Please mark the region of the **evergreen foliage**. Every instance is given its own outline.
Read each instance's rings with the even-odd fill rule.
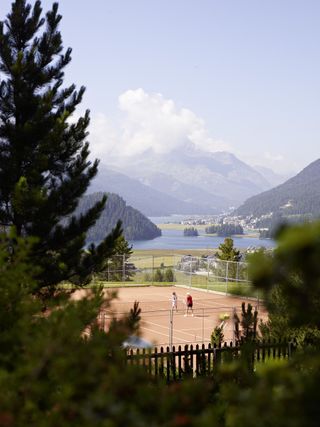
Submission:
[[[205,233],[209,234],[213,234],[217,233],[217,230],[218,226],[216,225],[211,225],[205,228]]]
[[[265,336],[296,338],[302,345],[307,341],[313,341],[320,344],[320,321],[318,313],[320,312],[320,275],[319,264],[316,260],[320,258],[320,247],[319,243],[320,229],[319,222],[291,227],[283,227],[278,233],[277,237],[279,244],[272,256],[260,253],[252,255],[251,264],[251,274],[256,285],[264,289],[268,302],[269,320],[263,329]]]
[[[242,256],[239,250],[234,247],[234,243],[232,238],[228,237],[224,239],[224,243],[220,244],[218,249],[219,251],[215,253],[216,258],[223,261],[227,261],[225,263],[221,263],[218,268],[218,275],[221,277],[226,277],[225,281],[226,280],[235,280],[243,278],[246,273],[242,267],[240,270],[236,263],[241,261]]]
[[[246,342],[254,340],[257,338],[257,334],[258,312],[256,308],[254,311],[252,306],[249,302],[246,309],[244,301],[241,306],[241,320],[235,311],[234,316],[235,334],[238,341],[242,340]],[[241,330],[239,329],[241,325]]]
[[[279,186],[250,198],[236,210],[236,214],[244,216],[252,215],[258,217],[272,212],[276,215],[288,217],[294,215],[301,215],[303,219],[307,214],[312,218],[320,218],[320,158],[309,165],[297,175]]]
[[[129,281],[134,274],[135,268],[133,264],[127,262],[130,257],[133,253],[132,248],[128,243],[122,235],[116,241],[113,255],[107,259],[106,258],[106,263],[101,272],[97,276],[99,279],[109,281]]]
[[[194,227],[187,227],[189,228],[185,228],[183,234],[185,235],[183,236],[190,237],[190,236],[193,237],[198,236],[198,230]]]
[[[243,232],[243,228],[241,225],[229,224],[221,224],[219,225],[212,225],[205,228],[205,232],[208,234],[216,234],[221,237],[229,237],[233,235],[242,235],[244,231]]]
[[[154,281],[157,282],[163,282],[163,275],[160,269],[158,269],[160,268],[156,269],[154,276]]]
[[[174,282],[175,280],[174,273],[172,268],[167,268],[165,271],[164,277],[164,281],[167,282]]]
[[[63,88],[64,69],[71,62],[71,49],[63,50],[61,34],[58,29],[61,17],[58,13],[58,3],[54,3],[51,10],[42,18],[41,1],[36,1],[32,7],[24,0],[17,0],[12,3],[11,11],[4,22],[0,22],[0,225],[4,227],[14,226],[18,236],[36,236],[38,239],[30,255],[41,270],[38,274],[37,287],[53,287],[62,280],[67,279],[79,284],[88,283],[92,272],[99,270],[104,260],[112,251],[114,242],[121,232],[120,222],[98,248],[91,246],[83,253],[86,233],[95,222],[104,208],[105,198],[96,203],[86,214],[77,218],[72,215],[81,196],[85,193],[91,180],[97,173],[98,161],[89,162],[89,145],[86,140],[89,121],[89,112],[72,124],[70,119],[81,101],[85,90],[82,86],[77,92],[74,84]],[[62,225],[61,220],[69,215],[69,222]]]
[[[45,314],[41,312],[41,303],[31,295],[36,287],[34,278],[38,271],[29,263],[28,252],[34,242],[10,235],[10,239],[3,237],[0,246],[0,302],[2,309],[0,313],[0,424],[7,427],[32,425],[50,427],[125,425],[146,427],[153,425],[162,427],[185,425],[206,427],[271,426],[317,426],[319,421],[319,385],[320,377],[319,348],[312,343],[292,356],[291,360],[277,365],[267,364],[254,371],[248,348],[241,347],[241,357],[231,360],[226,356],[208,381],[191,378],[169,385],[149,377],[147,368],[126,363],[126,356],[120,345],[129,336],[139,334],[140,308],[135,304],[131,311],[122,318],[113,318],[106,332],[100,329],[96,318],[102,307],[110,309],[111,298],[104,300],[100,289],[93,290],[92,294],[78,301],[70,300],[67,295],[53,301]],[[273,257],[259,258],[259,264],[253,263],[253,281],[266,290],[266,300],[269,301],[270,288],[281,287],[290,307],[288,324],[302,327],[319,324],[319,248],[320,224],[310,229],[305,227],[281,235],[279,249]],[[298,288],[301,295],[307,294],[309,289],[315,302],[301,313],[301,306],[307,300],[295,301]],[[287,276],[299,276],[299,287],[291,282],[292,294],[289,289]],[[290,259],[303,255],[299,263]],[[279,272],[280,260],[285,269]],[[249,320],[255,320],[252,310]],[[248,343],[254,347],[254,340]],[[311,278],[314,283],[309,287]]]
[[[102,212],[100,217],[91,229],[90,228],[87,234],[87,242],[98,242],[102,240],[106,234],[110,233],[117,223],[119,219],[121,220],[124,234],[124,237],[128,240],[145,240],[152,239],[161,235],[161,230],[139,211],[127,205],[123,199],[117,195],[110,193],[108,197],[104,210]],[[104,193],[94,193],[85,196],[80,200],[79,205],[75,212],[77,216],[83,215],[87,212],[104,197]]]
[[[259,238],[276,238],[278,231],[281,227],[289,225],[293,225],[297,223],[306,223],[312,221],[312,215],[303,214],[299,215],[293,215],[287,216],[282,213],[278,212],[271,215],[265,218],[260,218],[256,223],[256,228],[263,228],[263,230],[259,230]]]
[[[218,250],[219,248],[219,252],[216,252],[215,256],[219,259],[221,260],[238,262],[241,260],[241,256],[240,251],[235,248],[234,247],[234,243],[232,238],[228,237],[224,239],[224,243],[220,244]]]
[[[214,346],[218,346],[222,344],[224,340],[223,326],[216,326],[211,334],[211,344]]]
[[[174,282],[175,280],[174,273],[172,269],[172,268],[161,269],[159,268],[157,269],[156,269],[153,280],[155,281],[153,282]],[[151,280],[151,277],[148,279]]]

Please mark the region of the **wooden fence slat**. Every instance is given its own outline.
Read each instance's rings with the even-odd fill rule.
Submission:
[[[167,347],[166,352],[166,377],[168,384],[170,381],[170,349],[171,348]]]
[[[173,346],[171,354],[171,365],[173,376],[173,380],[176,381],[176,355],[175,346]]]
[[[160,375],[164,375],[164,369],[163,356],[164,352],[163,347],[161,347],[160,352]]]
[[[154,350],[154,359],[155,361],[154,366],[155,372],[155,376],[158,376],[158,352],[156,347]]]
[[[208,346],[207,359],[207,372],[209,376],[211,372],[211,357],[212,353],[211,349],[212,350],[211,344],[210,342]]]
[[[168,382],[180,380],[188,376],[195,376],[212,375],[217,365],[223,361],[231,360],[239,357],[241,350],[241,343],[235,342],[235,344],[230,342],[228,346],[227,342],[220,346],[210,344],[206,347],[203,343],[201,346],[185,345],[183,350],[180,345],[177,349],[174,345],[170,351],[169,347],[151,350],[140,349],[132,350],[134,349],[127,350],[126,355],[128,364],[141,365],[150,375],[163,376]],[[252,353],[248,355],[250,360],[250,366],[254,367],[254,362],[264,361],[268,358],[277,359],[290,358],[295,347],[294,342],[288,342],[284,340],[262,341],[254,341]],[[222,353],[225,353],[225,357],[222,357]]]
[[[181,356],[182,356],[181,351],[181,347],[179,344],[178,351],[178,378],[181,379],[182,377],[182,373]]]

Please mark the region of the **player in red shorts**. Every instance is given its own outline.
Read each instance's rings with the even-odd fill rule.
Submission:
[[[189,294],[191,293],[187,293],[185,302],[186,306],[186,311],[184,316],[187,316],[189,312],[189,309],[191,312],[193,317],[193,300],[191,295]]]

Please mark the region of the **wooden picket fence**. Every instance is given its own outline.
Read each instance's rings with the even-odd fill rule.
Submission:
[[[211,376],[219,364],[221,364],[244,357],[249,366],[253,369],[257,363],[264,363],[269,360],[282,359],[289,359],[294,351],[295,345],[294,341],[280,341],[255,341],[245,345],[238,341],[234,346],[232,342],[217,346],[208,345],[184,346],[172,347],[172,349],[161,347],[159,351],[155,348],[151,350],[141,349],[131,349],[127,351],[127,363],[129,364],[142,366],[150,375],[164,378],[168,382],[181,380],[187,377]]]

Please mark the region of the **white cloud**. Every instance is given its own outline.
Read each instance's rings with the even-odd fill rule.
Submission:
[[[92,117],[89,130],[90,130],[89,140],[90,142],[90,150],[93,156],[99,158],[105,155],[111,155],[114,150],[117,146],[118,142],[118,135],[115,129],[112,125],[110,121],[104,114],[100,113]]]
[[[128,156],[140,154],[148,149],[152,149],[157,153],[166,153],[192,142],[196,147],[210,151],[220,151],[225,150],[230,151],[230,146],[221,140],[215,140],[208,135],[204,121],[190,110],[185,108],[178,109],[173,100],[166,99],[159,93],[148,94],[142,89],[128,90],[119,96],[119,107],[123,117],[118,127],[112,127],[110,122],[105,115],[100,114],[92,118],[90,133],[91,150],[94,156],[101,158]]]

